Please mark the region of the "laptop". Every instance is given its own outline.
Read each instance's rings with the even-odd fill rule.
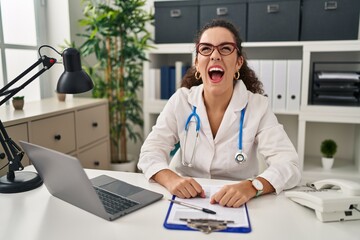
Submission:
[[[77,158],[43,147],[23,141],[19,141],[22,147],[42,179],[49,192],[54,196],[82,209],[110,221],[114,220],[120,217],[144,207],[161,199],[164,195],[141,188],[113,178],[106,175],[101,175],[90,180],[86,174]]]

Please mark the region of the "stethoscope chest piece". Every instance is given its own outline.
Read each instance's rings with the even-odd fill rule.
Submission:
[[[239,164],[243,164],[245,161],[246,163],[247,157],[245,153],[244,154],[241,150],[237,152],[235,156],[235,162]]]

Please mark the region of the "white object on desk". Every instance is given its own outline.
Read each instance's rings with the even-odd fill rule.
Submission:
[[[289,191],[285,192],[285,196],[300,204],[315,210],[316,215],[319,220],[323,222],[337,221],[354,220],[360,219],[360,184],[342,179],[328,179],[315,182],[309,185],[309,187],[302,187]],[[334,186],[340,189],[332,189]]]

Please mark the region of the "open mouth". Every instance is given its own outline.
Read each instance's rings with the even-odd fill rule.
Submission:
[[[222,78],[224,74],[224,70],[221,68],[217,67],[213,67],[209,69],[208,73],[210,78],[213,82],[217,82],[221,81]]]

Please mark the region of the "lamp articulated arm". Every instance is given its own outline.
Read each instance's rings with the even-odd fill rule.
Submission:
[[[0,96],[7,96],[5,97],[0,102],[0,106],[21,90],[24,88],[34,80],[47,70],[51,68],[56,62],[57,60],[54,58],[50,58],[44,55],[39,58],[37,62],[36,62],[18,76],[6,85],[1,89],[0,90]],[[43,68],[37,73],[21,85],[21,86],[8,90],[11,86],[17,82],[28,73],[36,67],[43,62]]]
[[[21,149],[8,135],[2,123],[0,119],[0,141],[5,153],[0,153],[0,159],[4,159],[6,154],[9,164],[9,170],[7,174],[7,178],[12,181],[15,177],[15,176],[14,172],[18,170],[23,170],[23,166],[21,163],[21,161],[24,155],[24,153]]]
[[[36,62],[14,79],[6,85],[0,90],[0,97],[6,96],[0,101],[0,106],[3,104],[13,96],[24,88],[43,73],[50,68],[56,63],[56,59],[48,57],[44,55],[39,58],[37,62]],[[7,133],[3,124],[0,119],[0,142],[3,148],[4,153],[0,153],[0,159],[7,158],[9,163],[9,170],[7,174],[7,178],[9,181],[13,180],[15,177],[14,171],[23,170],[23,166],[21,163],[24,153],[20,147],[11,139]],[[41,63],[43,63],[43,68],[20,86],[12,89],[8,89],[17,82],[27,74]]]

